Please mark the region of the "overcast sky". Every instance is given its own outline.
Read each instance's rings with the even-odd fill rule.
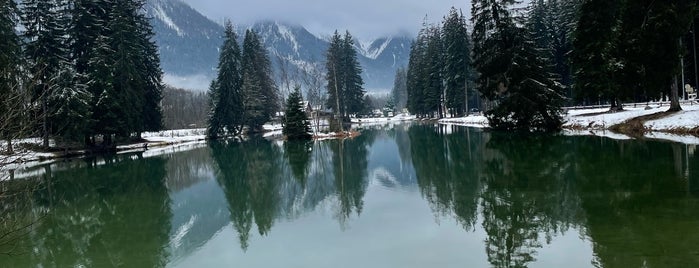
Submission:
[[[331,0],[254,0],[250,1],[234,0],[183,0],[208,17],[220,23],[225,18],[230,18],[234,24],[248,24],[261,20],[275,20],[303,25],[312,33],[324,35],[330,34],[336,29],[341,31],[348,30],[355,36],[365,40],[400,33],[415,35],[421,26],[426,15],[429,22],[439,22],[452,6],[463,10],[464,14],[469,18],[470,1],[462,0],[345,0],[341,1]]]

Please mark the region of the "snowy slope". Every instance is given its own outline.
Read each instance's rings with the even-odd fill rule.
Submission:
[[[197,87],[201,90],[208,88],[209,81],[214,77],[218,58],[218,50],[222,43],[223,28],[221,24],[210,20],[180,0],[148,0],[145,10],[152,19],[156,35],[155,39],[160,49],[161,63],[167,82],[179,87],[190,88]],[[259,33],[270,54],[270,59],[276,69],[282,64],[292,66],[290,73],[313,66],[321,66],[325,59],[325,53],[329,44],[326,38],[319,37],[309,32],[302,26],[270,20],[258,22],[252,25],[236,27],[241,41],[245,29],[252,28]],[[366,42],[356,41],[359,61],[364,71],[365,88],[371,91],[386,91],[392,88],[393,79],[397,68],[406,66],[408,61],[411,38],[405,37],[388,37]]]

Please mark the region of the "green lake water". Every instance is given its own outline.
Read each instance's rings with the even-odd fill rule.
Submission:
[[[589,136],[517,136],[455,126],[407,125],[367,127],[358,138],[343,141],[333,140],[310,143],[286,143],[258,138],[243,142],[217,142],[183,151],[151,156],[141,153],[75,160],[14,172],[12,180],[0,183],[0,267],[450,267],[699,267],[699,158],[695,153],[695,146],[657,141],[619,140]]]

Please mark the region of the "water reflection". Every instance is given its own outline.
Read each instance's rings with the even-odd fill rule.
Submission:
[[[215,142],[196,150],[146,158],[138,154],[81,160],[41,167],[31,173],[40,175],[1,183],[0,213],[3,217],[0,234],[23,224],[37,223],[15,243],[7,244],[0,238],[0,255],[10,245],[25,254],[0,259],[0,267],[51,267],[92,266],[157,267],[204,262],[203,254],[225,245],[224,254],[233,260],[219,264],[233,265],[245,257],[285,259],[268,244],[281,241],[284,247],[313,248],[306,245],[323,244],[305,256],[339,256],[339,249],[361,252],[364,247],[372,246],[372,257],[365,260],[377,266],[416,256],[447,265],[470,265],[459,254],[441,255],[453,241],[429,243],[435,233],[447,230],[452,221],[456,231],[447,235],[462,246],[475,243],[477,249],[462,253],[477,264],[477,256],[494,267],[557,266],[545,261],[558,257],[558,264],[565,264],[565,258],[592,250],[585,263],[568,264],[574,267],[699,267],[699,231],[699,178],[694,171],[699,163],[692,146],[650,141],[620,141],[597,137],[521,136],[485,132],[462,127],[421,124],[368,127],[355,139],[314,142],[281,142],[257,138],[242,142]],[[551,248],[559,246],[563,237],[582,242],[565,255],[551,257]],[[436,220],[434,225],[405,225],[410,218]],[[392,228],[400,228],[400,238],[380,235],[399,233]],[[364,237],[366,241],[353,241],[344,236]],[[419,266],[419,262],[406,262],[406,266]],[[387,237],[379,241],[372,237]]]
[[[34,192],[30,198],[23,200],[31,208],[20,212],[35,216],[35,224],[24,239],[19,240],[12,250],[17,256],[1,262],[3,267],[164,267],[168,260],[167,246],[169,237],[170,223],[169,196],[163,180],[165,175],[165,160],[158,158],[113,157],[104,159],[104,165],[96,165],[97,159],[85,160],[86,168],[52,172],[48,170],[40,179],[43,186]],[[21,211],[9,211],[14,214]]]

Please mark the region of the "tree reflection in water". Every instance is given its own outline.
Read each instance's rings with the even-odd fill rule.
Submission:
[[[437,215],[453,215],[470,231],[479,217],[488,236],[485,242],[488,259],[494,267],[524,267],[536,260],[537,250],[557,236],[573,229],[579,230],[593,243],[595,255],[594,264],[601,267],[699,267],[699,255],[694,244],[699,241],[699,233],[695,229],[699,219],[699,205],[692,182],[698,181],[693,172],[697,159],[689,146],[649,141],[621,141],[598,137],[522,136],[499,133],[468,132],[465,128],[422,126],[410,128],[411,150],[421,191]],[[465,144],[458,141],[471,140]]]
[[[212,142],[209,149],[192,152],[191,158],[165,157],[141,158],[138,154],[70,162],[69,168],[58,165],[44,166],[44,176],[0,183],[4,193],[21,193],[0,199],[0,212],[6,222],[28,222],[41,218],[28,235],[13,245],[27,254],[0,261],[2,267],[60,266],[93,266],[162,267],[168,262],[168,245],[173,241],[173,221],[178,230],[195,215],[221,215],[211,226],[218,231],[230,221],[242,249],[247,250],[255,234],[269,235],[275,223],[285,219],[290,221],[317,210],[330,209],[344,231],[351,220],[369,212],[364,200],[367,192],[384,194],[372,187],[397,187],[400,196],[418,192],[429,204],[436,218],[454,218],[467,231],[477,231],[485,234],[483,251],[493,267],[526,267],[541,258],[540,252],[562,234],[577,232],[593,246],[594,264],[599,267],[699,267],[699,233],[695,230],[699,223],[699,177],[693,172],[699,162],[691,146],[649,141],[619,141],[596,137],[524,136],[487,132],[461,127],[419,124],[388,129],[366,130],[355,139],[302,143],[286,143],[257,139],[241,142]],[[197,191],[188,192],[186,197],[202,201],[177,211],[183,218],[171,215],[171,192],[194,187],[202,183],[210,183],[219,195],[216,200],[199,197]],[[389,172],[397,183],[369,182],[369,174],[380,168]],[[186,248],[193,250],[208,242],[216,232],[199,231],[196,226],[185,231],[205,233],[204,241]],[[375,154],[377,148],[388,149],[388,153]],[[386,161],[394,150],[399,156]],[[8,230],[8,225],[0,225],[0,230]],[[6,245],[0,245],[0,252],[6,251]],[[411,179],[399,179],[406,173]],[[384,198],[372,195],[372,201]],[[207,205],[217,208],[200,208]]]
[[[278,183],[280,179],[280,162],[281,151],[270,142],[260,138],[245,142],[220,142],[211,144],[212,156],[217,165],[217,179],[223,190],[228,201],[232,224],[238,233],[241,248],[245,250],[249,247],[248,241],[253,222],[256,224],[260,235],[266,235],[271,230],[278,204]]]
[[[166,248],[169,241],[170,219],[169,196],[164,182],[165,170],[165,160],[161,158],[140,158],[136,155],[123,155],[97,159],[84,160],[87,167],[57,171],[47,168],[48,173],[42,175],[43,185],[21,204],[30,204],[27,209],[15,212],[31,215],[46,215],[39,220],[26,237],[18,242],[16,249],[22,254],[2,264],[10,267],[164,267],[168,259]],[[98,161],[105,164],[97,165]]]

